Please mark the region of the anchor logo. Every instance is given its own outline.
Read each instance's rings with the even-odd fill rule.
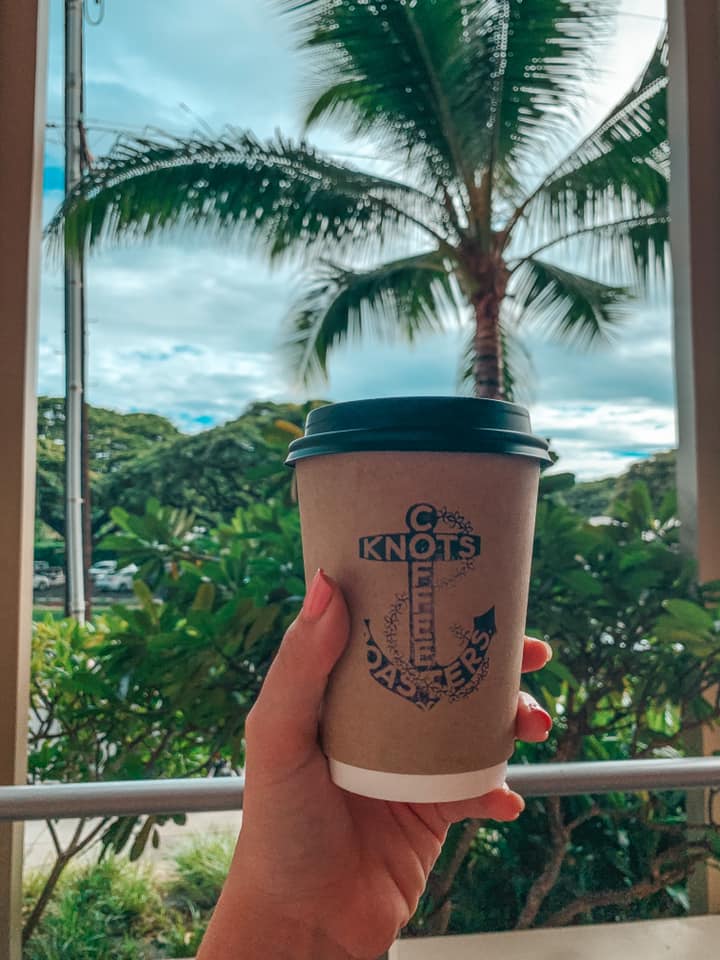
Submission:
[[[369,535],[359,538],[359,558],[370,561],[407,563],[408,592],[397,594],[384,620],[385,650],[373,637],[370,620],[364,620],[367,631],[367,660],[370,673],[376,682],[424,710],[432,709],[443,697],[456,702],[475,690],[489,670],[488,648],[496,631],[494,607],[474,618],[471,631],[456,623],[450,630],[464,646],[460,654],[447,664],[438,664],[436,652],[435,613],[435,591],[449,586],[473,569],[473,561],[481,553],[481,538],[474,533],[469,522],[458,513],[426,503],[416,503],[408,509],[405,520],[408,529],[404,532]],[[397,645],[398,623],[407,606],[409,621],[409,658],[402,657]],[[459,566],[440,583],[436,578],[436,564],[453,561]]]

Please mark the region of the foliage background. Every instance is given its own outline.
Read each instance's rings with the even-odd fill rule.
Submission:
[[[304,590],[298,515],[292,496],[291,476],[282,464],[288,437],[298,427],[293,419],[269,421],[265,409],[252,453],[263,450],[255,501],[211,527],[182,508],[162,506],[152,497],[140,515],[118,506],[110,510],[111,529],[101,546],[140,567],[133,605],[115,607],[86,628],[49,618],[36,626],[32,694],[35,719],[30,771],[32,780],[99,779],[232,773],[242,768],[244,720],[285,629],[299,607]],[[539,504],[528,630],[551,641],[556,657],[528,687],[555,717],[555,729],[547,745],[519,745],[518,762],[682,755],[688,732],[718,713],[703,697],[720,677],[714,588],[695,586],[692,566],[678,551],[673,491],[658,500],[644,482],[636,482],[611,507],[612,522],[594,526],[567,504],[577,490],[570,475],[544,477]],[[520,823],[488,826],[470,822],[455,827],[406,936],[673,915],[687,910],[685,880],[700,859],[717,854],[716,838],[704,831],[687,840],[683,793],[531,800]],[[155,816],[86,823],[75,845],[97,843],[100,854],[125,851],[134,859],[159,838]],[[57,880],[77,850],[61,852]],[[662,491],[666,470],[653,488]]]
[[[528,676],[526,686],[554,716],[555,726],[547,744],[518,744],[515,762],[555,762],[680,756],[688,749],[687,736],[702,723],[718,721],[718,691],[713,687],[720,674],[715,584],[701,590],[694,584],[693,567],[678,551],[673,495],[654,505],[646,485],[638,481],[613,508],[614,524],[591,526],[562,502],[572,489],[561,489],[568,480],[547,477],[538,512],[527,631],[551,641],[556,656],[538,676]],[[483,826],[473,823],[455,827],[408,934],[421,934],[612,921],[674,915],[687,910],[686,878],[702,858],[718,856],[717,834],[711,830],[687,838],[684,793],[641,793],[592,797],[532,798],[518,823]]]
[[[92,513],[96,547],[110,521],[111,508],[118,506],[142,514],[148,497],[154,496],[164,505],[191,511],[198,523],[212,524],[231,519],[237,507],[274,497],[286,500],[290,497],[290,474],[281,467],[288,442],[301,432],[308,411],[323,401],[313,401],[303,404],[252,403],[238,419],[196,434],[182,434],[165,417],[141,413],[125,414],[89,406],[89,446]],[[61,398],[40,397],[38,410],[37,479],[36,519],[41,538],[35,545],[38,559],[49,537],[55,546],[64,533],[64,406]]]
[[[314,400],[302,405],[253,402],[238,419],[196,434],[182,434],[166,419],[154,414],[123,414],[89,405],[91,489],[96,548],[110,520],[111,509],[116,506],[141,514],[150,495],[162,504],[191,511],[199,523],[211,524],[230,520],[237,507],[273,497],[291,503],[290,476],[281,467],[288,442],[302,429],[307,412],[324,401]],[[36,555],[39,559],[49,536],[56,553],[63,548],[59,539],[63,534],[64,407],[61,398],[40,397],[38,413],[38,460],[36,521],[42,536],[36,543]],[[586,517],[607,515],[616,496],[626,496],[637,480],[644,480],[654,501],[659,503],[675,486],[675,452],[669,450],[632,465],[627,472],[617,477],[569,485],[562,493],[563,501]]]

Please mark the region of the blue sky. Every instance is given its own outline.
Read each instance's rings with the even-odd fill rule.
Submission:
[[[195,430],[236,417],[252,399],[300,399],[309,395],[341,400],[370,396],[455,393],[458,359],[467,333],[460,329],[419,341],[415,346],[369,343],[338,352],[330,366],[330,383],[301,391],[284,363],[280,349],[286,313],[302,279],[297,269],[270,270],[263,261],[205,235],[185,233],[140,247],[104,251],[90,260],[87,273],[90,402],[123,410],[151,410],[169,417],[184,430]],[[297,136],[306,97],[307,68],[286,22],[275,14],[270,0],[176,0],[170,5],[142,0],[105,0],[104,22],[86,28],[86,114],[93,154],[109,151],[118,130],[138,133],[156,128],[181,135],[205,125],[217,130],[230,123],[269,137],[276,129]],[[614,345],[587,353],[548,342],[531,330],[525,336],[535,371],[525,395],[536,431],[552,438],[563,467],[587,478],[618,473],[632,460],[675,443],[670,311],[666,298],[636,304]],[[584,126],[591,128],[634,80],[655,45],[664,12],[664,0],[621,0],[616,39],[602,54],[583,114]],[[62,119],[62,1],[52,0],[44,209],[49,216],[61,197],[62,182]],[[39,390],[58,395],[63,389],[62,272],[48,263],[43,271]],[[371,144],[348,144],[336,130],[320,130],[312,136],[317,145],[359,164],[379,162]],[[92,14],[97,0],[87,0]]]

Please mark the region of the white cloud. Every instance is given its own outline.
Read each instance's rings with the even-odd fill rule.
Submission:
[[[532,407],[531,412],[535,432],[551,438],[553,448],[561,457],[555,470],[575,472],[580,479],[617,474],[630,464],[654,452],[671,448],[676,444],[676,426],[674,409],[655,405],[641,398],[627,398],[623,402],[587,403],[539,404]]]

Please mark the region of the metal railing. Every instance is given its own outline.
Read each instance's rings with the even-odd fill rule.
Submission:
[[[242,809],[244,777],[225,778],[152,780],[27,786],[0,786],[0,821],[21,821],[63,818],[237,810]],[[525,796],[563,796],[646,790],[720,788],[720,757],[691,757],[691,758],[511,765],[507,779],[509,785]]]

